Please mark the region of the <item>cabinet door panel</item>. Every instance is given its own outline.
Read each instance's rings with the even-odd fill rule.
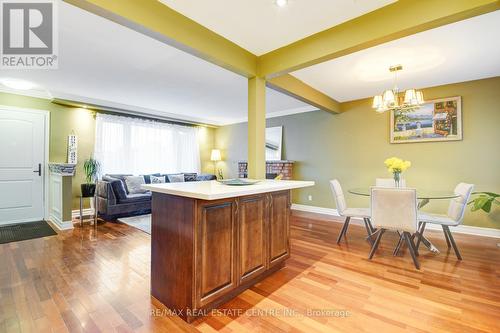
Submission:
[[[223,202],[215,202],[211,204],[201,204],[199,211],[196,248],[197,257],[196,261],[198,266],[196,279],[197,293],[197,302],[199,307],[226,293],[233,289],[236,285],[235,264],[236,236],[234,212],[235,209],[234,200]]]
[[[290,202],[289,191],[282,192],[275,192],[270,194],[270,214],[269,218],[270,230],[269,242],[270,260],[270,265],[276,264],[289,257],[290,250],[289,247],[289,212]]]
[[[239,204],[239,211],[238,215],[239,219],[239,276],[241,281],[251,278],[266,270],[267,236],[266,230],[267,226],[267,200],[266,195],[259,195],[261,196],[245,197],[240,199]]]

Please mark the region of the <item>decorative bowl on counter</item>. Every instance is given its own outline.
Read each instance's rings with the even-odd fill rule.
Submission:
[[[225,180],[218,180],[218,182],[225,185],[234,186],[240,186],[253,185],[258,183],[260,181],[256,180],[252,180],[238,179],[229,179]]]

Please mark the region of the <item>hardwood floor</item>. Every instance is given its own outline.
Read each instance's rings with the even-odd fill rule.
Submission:
[[[500,250],[495,239],[455,234],[455,238],[465,260],[459,262],[452,251],[445,251],[447,245],[441,232],[429,232],[429,237],[443,252],[437,256],[421,249],[420,259],[422,270],[416,271],[407,250],[397,257],[391,256],[397,237],[387,232],[373,260],[368,261],[369,243],[364,240],[365,228],[357,225],[350,225],[346,240],[336,246],[335,241],[342,224],[330,222],[330,217],[294,212],[291,222],[291,257],[284,268],[221,307],[219,311],[189,325],[167,311],[153,305],[149,296],[150,252],[150,236],[124,224],[106,223],[95,232],[88,226],[45,238],[0,245],[0,332],[150,332],[372,332],[395,332],[399,331],[432,332],[499,332],[500,304]]]

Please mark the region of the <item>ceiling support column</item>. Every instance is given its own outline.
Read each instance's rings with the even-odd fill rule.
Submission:
[[[248,80],[248,177],[254,179],[265,179],[266,174],[265,155],[266,115],[266,106],[265,102],[266,88],[266,82],[264,78],[254,77]]]

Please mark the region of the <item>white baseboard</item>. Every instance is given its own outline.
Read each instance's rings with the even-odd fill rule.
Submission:
[[[465,234],[488,237],[496,238],[500,238],[500,229],[487,228],[471,226],[463,225],[459,225],[459,226],[451,228],[452,232],[457,233]],[[322,214],[338,217],[340,216],[336,209],[313,206],[298,204],[292,204],[291,209],[301,211]],[[435,230],[442,230],[439,225],[427,224],[426,229]],[[361,219],[351,219],[351,223],[360,225],[363,223]],[[343,222],[340,220],[332,220],[335,222]]]
[[[83,209],[82,212],[83,216],[93,216],[94,214],[94,209],[90,208],[85,208],[87,209]],[[80,212],[80,210],[78,209],[72,211],[72,218],[79,218]]]
[[[51,216],[48,221],[51,225],[60,230],[68,230],[73,229],[73,222],[71,221],[63,221],[58,218],[55,216]]]

